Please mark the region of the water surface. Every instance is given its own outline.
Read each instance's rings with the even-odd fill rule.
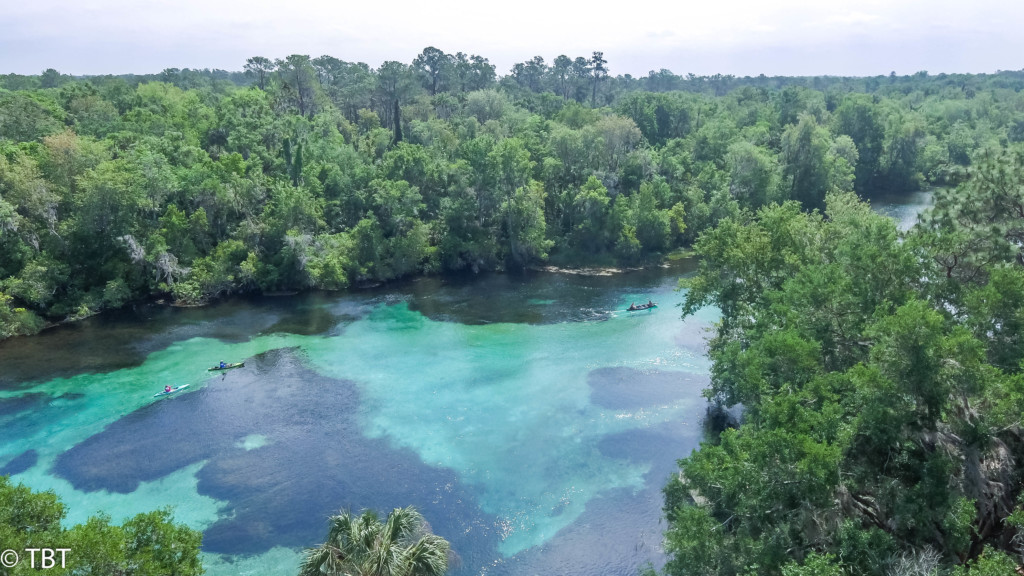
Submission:
[[[873,209],[877,212],[888,216],[896,220],[898,228],[903,231],[908,230],[916,224],[921,213],[932,206],[934,202],[934,194],[932,190],[921,190],[913,192],[900,192],[874,195],[870,200]]]
[[[718,315],[709,309],[683,322],[679,320],[677,280],[694,265],[685,260],[674,267],[600,277],[545,273],[422,279],[369,292],[235,300],[200,309],[143,307],[0,344],[0,471],[37,489],[54,489],[69,506],[73,523],[101,510],[118,519],[157,507],[173,505],[177,519],[203,530],[208,574],[293,574],[302,547],[316,544],[324,535],[327,515],[340,509],[418,507],[459,556],[458,574],[635,574],[646,562],[661,565],[661,488],[679,459],[699,444],[708,368],[702,336]],[[219,361],[247,361],[244,368],[218,374],[205,369]],[[164,384],[187,384],[190,388],[167,399],[152,397]],[[655,310],[629,314],[625,307],[652,298],[660,304]]]

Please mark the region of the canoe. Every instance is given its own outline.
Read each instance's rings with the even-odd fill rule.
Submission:
[[[209,368],[208,371],[217,371],[243,367],[245,363],[243,361],[238,363],[234,363],[228,364],[224,367],[216,366]]]
[[[164,391],[157,393],[152,396],[156,397],[165,396],[173,394],[176,392],[188,387],[190,384],[186,384],[173,388],[169,391]]]
[[[627,308],[627,311],[637,311],[649,309],[658,307],[656,303],[652,303],[650,304],[644,304],[637,306],[632,306],[629,308]]]

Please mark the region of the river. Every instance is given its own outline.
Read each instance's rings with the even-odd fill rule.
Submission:
[[[36,489],[54,489],[69,508],[69,525],[102,511],[117,521],[141,511],[172,505],[176,519],[204,531],[204,562],[210,575],[282,576],[295,573],[303,547],[317,545],[326,533],[326,516],[337,511],[416,506],[458,554],[456,574],[635,575],[644,564],[663,565],[661,489],[681,458],[700,445],[709,367],[702,340],[718,314],[709,308],[681,322],[677,278],[693,273],[695,262],[685,259],[664,267],[603,277],[541,272],[418,279],[364,292],[235,299],[204,308],[180,309],[153,305],[102,316],[0,344],[0,472]],[[876,209],[907,221],[929,201],[928,196],[875,200]],[[205,370],[219,361],[246,361],[246,367],[217,374]],[[166,399],[153,397],[165,384],[190,386]],[[630,313],[627,306],[652,299],[657,309]]]

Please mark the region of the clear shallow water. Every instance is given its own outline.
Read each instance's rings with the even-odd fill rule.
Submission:
[[[416,505],[460,556],[459,574],[634,574],[646,561],[661,565],[661,488],[676,462],[699,444],[708,368],[702,342],[704,331],[718,316],[711,309],[681,323],[675,284],[693,263],[676,267],[597,278],[545,273],[420,280],[372,293],[239,300],[204,309],[177,310],[154,307],[104,317],[0,345],[0,471],[38,489],[54,489],[72,509],[71,523],[101,510],[116,518],[171,504],[178,519],[203,530],[209,574],[293,574],[301,547],[315,544],[324,536],[326,515],[338,510]],[[244,360],[247,367],[219,374],[204,370],[218,361]],[[152,398],[165,383],[191,386],[170,398]],[[657,310],[626,313],[630,301],[659,301]]]

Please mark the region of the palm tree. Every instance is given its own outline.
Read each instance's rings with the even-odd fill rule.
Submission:
[[[423,516],[412,507],[394,509],[382,523],[376,513],[368,510],[356,517],[346,510],[330,518],[330,527],[327,539],[320,547],[308,550],[298,576],[442,576],[447,571],[450,546],[446,540],[432,533]]]

